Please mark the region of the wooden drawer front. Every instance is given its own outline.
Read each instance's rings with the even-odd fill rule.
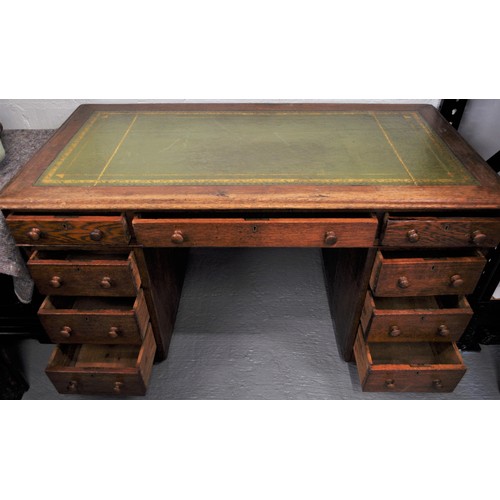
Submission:
[[[448,256],[442,256],[435,254],[425,254],[424,252],[412,254],[408,252],[407,254],[378,251],[370,281],[371,288],[375,296],[386,296],[391,297],[406,296],[468,294],[474,291],[485,264],[485,258],[479,252],[471,250],[458,253]]]
[[[273,219],[269,220],[221,219],[148,219],[134,218],[133,223],[137,241],[146,246],[156,246],[173,247],[177,246],[220,247],[368,247],[373,246],[378,223],[375,218],[317,219]]]
[[[130,239],[126,221],[123,216],[38,216],[10,214],[7,218],[9,228],[17,244],[24,245],[127,245]]]
[[[85,343],[108,344],[122,344],[141,345],[149,320],[148,310],[144,298],[144,293],[140,290],[137,298],[93,297],[47,297],[41,306],[38,313],[41,322],[49,338],[55,343]]]
[[[456,341],[461,337],[473,314],[471,307],[464,296],[390,298],[386,297],[375,297],[368,291],[361,318],[361,323],[365,337],[368,342],[410,342],[421,341],[444,342]]]
[[[60,345],[55,348],[46,369],[46,373],[58,391],[63,394],[139,395],[145,395],[150,378],[156,347],[151,328],[149,324],[142,346],[116,345]]]
[[[111,255],[90,253],[54,252],[35,251],[28,262],[28,267],[40,293],[45,295],[86,296],[135,296],[140,287],[140,276],[133,253],[126,255]]]
[[[466,372],[466,368],[455,343],[373,343],[369,344],[365,343],[361,330],[359,330],[354,347],[354,352],[359,375],[363,391],[374,392],[452,392]]]
[[[387,221],[381,244],[390,247],[464,247],[468,246],[487,247],[495,247],[500,241],[500,219],[490,218],[398,218],[390,217]]]

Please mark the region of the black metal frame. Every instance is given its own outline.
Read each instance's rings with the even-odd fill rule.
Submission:
[[[440,112],[449,123],[456,129],[458,129],[460,123],[468,100],[466,99],[442,99],[439,109]]]

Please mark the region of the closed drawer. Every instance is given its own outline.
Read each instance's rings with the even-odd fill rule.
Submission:
[[[486,247],[495,247],[500,241],[500,219],[492,218],[441,218],[423,217],[403,218],[391,216],[387,219],[381,242],[382,246],[395,247],[465,247],[469,246]]]
[[[80,296],[135,296],[140,288],[140,276],[133,253],[125,254],[101,254],[78,252],[61,252],[35,251],[28,262],[28,267],[37,287],[41,294],[49,295]]]
[[[483,255],[476,250],[448,251],[446,253],[435,251],[406,252],[378,251],[370,279],[370,286],[375,296],[387,296],[391,297],[406,296],[468,294],[474,291],[486,261]]]
[[[58,391],[63,394],[141,395],[145,395],[152,369],[156,347],[150,324],[145,335],[144,342],[141,346],[119,345],[60,345],[55,348],[46,369],[46,373]]]
[[[149,321],[149,316],[142,289],[135,298],[125,297],[78,297],[50,296],[46,298],[39,309],[38,316],[49,338],[55,343],[78,343],[115,344],[123,344],[140,345],[146,332]]]
[[[145,219],[137,217],[133,221],[134,231],[138,242],[146,246],[154,246],[173,247],[177,246],[220,247],[369,247],[373,245],[377,229],[377,220],[373,218],[303,219],[274,219],[264,220],[230,219]]]
[[[18,245],[127,245],[130,240],[130,236],[125,218],[119,215],[115,216],[52,216],[11,214],[6,218],[10,231]]]
[[[440,342],[458,341],[474,313],[464,296],[442,296],[391,298],[393,297],[374,297],[369,290],[366,297],[361,318],[361,323],[365,337],[368,342],[419,342],[423,341]]]
[[[354,347],[354,353],[361,384],[364,391],[371,392],[449,392],[453,391],[467,370],[458,349],[454,343],[434,343],[430,342],[414,343],[365,343],[361,330],[359,329]]]

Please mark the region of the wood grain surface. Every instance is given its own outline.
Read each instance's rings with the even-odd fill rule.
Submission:
[[[320,210],[338,209],[343,210],[387,210],[462,209],[469,208],[498,209],[500,205],[500,181],[484,161],[458,134],[432,106],[412,105],[318,104],[190,104],[168,105],[84,105],[77,109],[39,152],[28,163],[0,195],[0,209],[45,210],[139,210],[263,210],[267,209]],[[103,185],[87,186],[40,186],[35,183],[94,113],[105,112],[204,112],[327,113],[335,112],[352,113],[358,112],[373,113],[389,112],[416,113],[437,141],[441,141],[472,179],[469,185],[396,185],[330,185],[319,182],[287,185],[236,185],[212,184],[208,185],[128,186]],[[266,146],[259,142],[254,145],[258,150]],[[427,151],[428,144],[425,140],[423,148]]]
[[[376,218],[328,219],[301,218],[260,220],[226,219],[152,219],[136,217],[133,221],[134,231],[138,242],[146,246],[169,247],[324,247],[368,247],[373,246],[378,225]]]

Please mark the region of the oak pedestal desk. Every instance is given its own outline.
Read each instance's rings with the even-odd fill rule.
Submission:
[[[24,250],[33,279],[45,299],[39,310],[40,320],[56,347],[45,371],[60,393],[145,395],[154,361],[166,358],[174,325],[188,252],[190,247],[313,247],[322,248],[326,283],[338,347],[345,361],[356,361],[363,391],[453,391],[466,369],[455,343],[473,315],[466,296],[474,291],[491,249],[500,242],[500,192],[498,178],[432,106],[415,105],[242,104],[88,105],[79,107],[0,195],[0,204],[16,242]]]

